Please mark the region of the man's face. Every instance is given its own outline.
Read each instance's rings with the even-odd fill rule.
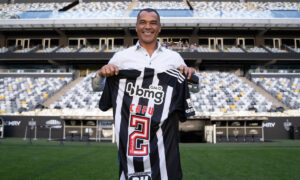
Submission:
[[[159,19],[156,13],[154,12],[152,12],[142,11],[139,16],[137,20],[136,27],[136,31],[139,38],[140,43],[143,44],[147,44],[156,43],[156,40],[159,33],[161,29],[161,25],[159,21]]]

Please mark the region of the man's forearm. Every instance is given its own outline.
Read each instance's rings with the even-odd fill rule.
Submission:
[[[97,75],[93,77],[92,78],[92,88],[94,92],[96,92],[103,91],[105,83],[102,82],[106,79],[105,78],[98,75]]]

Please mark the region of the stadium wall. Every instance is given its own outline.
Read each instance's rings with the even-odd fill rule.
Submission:
[[[269,117],[269,120],[265,122],[264,121],[263,127],[264,125],[264,130],[265,140],[280,139],[300,139],[300,117]],[[293,129],[290,128],[292,127]]]
[[[39,138],[48,138],[49,136],[49,128],[46,127],[46,122],[50,120],[56,120],[62,122],[59,116],[0,116],[0,117],[4,122],[4,137],[15,137],[24,138],[26,133],[27,138],[29,138],[30,134],[30,127],[28,126],[28,122],[32,120],[36,121],[36,128],[37,126],[36,137]],[[63,127],[57,129],[53,128],[52,127],[51,137],[54,138],[62,138],[63,134]],[[35,136],[35,130],[31,130],[31,137],[34,138]],[[24,131],[26,131],[26,126],[27,128],[27,132]]]
[[[49,138],[49,128],[46,127],[46,122],[50,120],[55,120],[59,121],[63,124],[63,119],[59,116],[19,116],[0,116],[4,123],[4,137],[13,137],[24,138],[27,125],[27,138],[29,138],[30,134],[28,123],[30,120],[35,119],[37,128],[36,135],[37,138]],[[269,120],[263,123],[265,140],[286,139],[300,139],[300,117],[269,117]],[[63,127],[56,129],[52,128],[51,137],[54,138],[59,139],[63,137]],[[31,137],[34,138],[34,130],[31,131]],[[293,131],[290,131],[291,127],[293,127]],[[197,134],[194,130],[192,133]],[[184,132],[187,133],[189,132]]]

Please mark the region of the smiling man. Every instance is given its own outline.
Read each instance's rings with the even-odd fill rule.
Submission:
[[[107,65],[103,66],[97,73],[102,77],[108,77],[113,75],[117,75],[120,69],[125,69],[140,68],[147,67],[161,70],[174,69],[180,69],[180,73],[185,73],[188,79],[190,79],[191,75],[195,73],[195,69],[193,68],[187,67],[184,61],[180,55],[176,52],[170,50],[163,47],[157,42],[157,38],[161,30],[160,16],[156,10],[147,8],[148,9],[143,9],[138,13],[136,25],[136,30],[139,40],[136,45],[122,51],[116,53]]]
[[[136,45],[115,54],[107,65],[103,66],[97,73],[98,78],[94,78],[92,82],[93,89],[102,89],[96,87],[102,76],[107,78],[104,90],[100,100],[99,107],[101,110],[105,111],[113,107],[116,139],[118,148],[119,164],[119,178],[122,180],[126,179],[133,180],[182,180],[182,174],[178,142],[178,122],[179,118],[194,115],[194,111],[191,105],[189,97],[189,92],[186,78],[190,79],[195,72],[195,69],[187,67],[179,53],[167,49],[163,47],[157,42],[157,38],[161,30],[160,16],[156,10],[152,9],[143,9],[138,13],[136,25],[136,30],[139,40]],[[182,75],[183,72],[186,76]]]

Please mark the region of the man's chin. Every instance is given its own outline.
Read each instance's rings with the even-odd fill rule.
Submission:
[[[156,42],[156,41],[152,39],[150,40],[146,39],[142,39],[141,42],[145,44],[151,44],[155,42]]]

